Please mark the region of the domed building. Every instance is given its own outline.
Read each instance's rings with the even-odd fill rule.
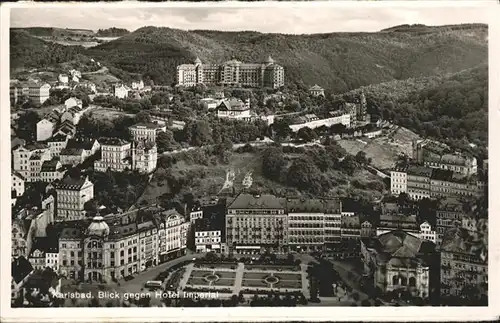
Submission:
[[[432,242],[425,240],[419,238],[400,230],[396,230],[382,234],[376,238],[370,239],[362,239],[361,246],[362,260],[364,264],[365,276],[373,279],[373,286],[380,288],[383,292],[400,291],[407,291],[413,296],[417,296],[425,299],[429,297],[430,265],[432,258],[435,254],[435,246]]]
[[[104,248],[105,240],[107,240],[110,232],[110,228],[102,216],[97,215],[92,220],[87,230],[85,239],[84,240],[84,253],[83,251],[84,259],[84,278],[90,281],[102,281],[104,274],[105,262],[104,260],[105,252]]]

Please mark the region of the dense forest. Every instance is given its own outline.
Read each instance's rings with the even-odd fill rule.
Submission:
[[[120,37],[129,33],[130,32],[126,29],[120,28],[111,27],[113,28],[101,29],[99,29],[96,34],[97,37]]]
[[[392,120],[397,124],[409,128],[424,137],[431,137],[447,143],[454,147],[467,150],[482,158],[487,157],[488,137],[488,66],[484,64],[474,68],[470,69],[445,77],[433,77],[393,82],[369,86],[362,88],[366,96],[369,107],[369,113],[378,115],[385,119]],[[342,95],[347,100],[358,96],[359,90]],[[471,143],[479,147],[471,147]]]
[[[87,50],[90,56],[131,73],[141,73],[147,79],[152,79],[155,83],[168,84],[174,82],[176,66],[183,63],[191,63],[197,56],[205,63],[220,63],[233,58],[249,62],[263,62],[269,55],[285,68],[287,85],[305,87],[318,83],[330,92],[336,93],[348,91],[365,85],[410,78],[457,72],[465,68],[472,68],[483,62],[487,62],[487,25],[467,25],[467,26],[430,28],[424,32],[420,29],[416,31],[406,31],[370,33],[339,33],[304,35],[264,34],[253,32],[187,31],[166,28],[144,27],[118,39]]]

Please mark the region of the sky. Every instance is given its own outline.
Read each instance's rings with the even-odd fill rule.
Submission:
[[[125,28],[132,31],[145,26],[167,27],[188,30],[203,29],[229,31],[249,30],[270,33],[302,34],[336,32],[374,32],[386,28],[402,24],[415,24],[438,25],[469,23],[488,23],[484,7],[440,7],[424,8],[403,6],[381,7],[370,7],[366,6],[348,7],[266,7],[237,8],[223,7],[172,8],[146,7],[137,8],[83,7],[77,5],[71,8],[65,7],[53,8],[11,8],[11,27],[51,27],[89,29],[95,30],[112,27]]]

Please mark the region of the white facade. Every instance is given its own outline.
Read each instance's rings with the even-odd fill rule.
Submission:
[[[157,134],[162,131],[165,132],[166,130],[166,125],[162,125],[151,123],[153,124],[137,124],[129,128],[133,138],[133,140],[138,141],[147,140],[153,142],[157,141],[156,140]]]
[[[63,74],[59,74],[58,79],[58,80],[60,83],[64,83],[65,84],[69,82],[69,78],[68,75]]]
[[[407,191],[407,173],[405,172],[395,171],[391,171],[390,175],[391,183],[391,194],[395,195],[399,195],[401,193],[406,193]]]
[[[123,171],[128,168],[131,169],[131,164],[125,160],[128,157],[130,157],[131,151],[131,143],[121,141],[116,144],[101,143],[101,159],[94,162],[94,167],[96,171],[106,172],[108,168],[114,171]]]
[[[427,222],[425,222],[420,225],[420,233],[419,238],[421,239],[430,241],[436,244],[437,238],[437,236],[436,231],[433,231],[430,224]]]
[[[64,181],[55,185],[56,193],[57,196],[56,205],[57,212],[56,221],[78,220],[83,219],[85,215],[84,206],[85,203],[94,197],[94,185],[87,177],[85,180],[71,181]]]
[[[169,215],[165,219],[165,235],[162,242],[164,247],[164,253],[167,254],[173,252],[182,251],[186,248],[187,238],[187,232],[189,228],[190,223],[185,221],[182,216],[175,212]]]
[[[302,128],[307,127],[313,129],[323,126],[330,127],[335,124],[342,124],[346,126],[346,127],[350,127],[351,123],[351,117],[349,113],[345,113],[339,115],[328,118],[315,120],[299,124],[294,124],[289,126],[293,132],[297,132]]]
[[[34,84],[29,87],[29,96],[31,100],[35,103],[40,105],[42,104],[49,98],[51,85],[47,84]]]
[[[114,95],[115,97],[123,99],[128,97],[128,95],[129,89],[126,87],[122,85],[120,86],[116,86],[114,89]]]
[[[65,136],[59,135],[57,139],[53,138],[47,142],[48,145],[52,156],[59,156],[61,151],[66,147],[69,139],[68,136]],[[59,137],[62,137],[60,141],[59,142]]]
[[[48,146],[39,145],[34,147],[32,146],[20,146],[14,150],[12,152],[13,166],[13,170],[19,172],[28,182],[30,175],[30,160],[33,154],[37,153],[44,154],[50,154],[50,150]]]
[[[196,252],[204,253],[213,251],[217,252],[221,252],[221,230],[215,230],[213,231],[195,231],[195,240]]]
[[[52,122],[46,119],[42,119],[37,123],[36,127],[37,137],[36,135],[37,141],[43,141],[47,140],[52,137],[52,136],[55,126]]]
[[[144,88],[144,84],[142,80],[141,80],[137,82],[132,82],[131,87],[133,88],[131,89],[138,90],[142,90]]]
[[[25,178],[20,175],[19,173],[13,172],[11,174],[11,188],[16,191],[16,196],[19,197],[23,195],[25,191]]]

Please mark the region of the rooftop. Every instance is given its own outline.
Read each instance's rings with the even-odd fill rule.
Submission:
[[[58,253],[59,251],[59,243],[57,238],[49,237],[37,237],[39,238],[35,238],[30,255],[31,256],[35,250],[37,250],[41,251],[44,255],[47,253]]]
[[[75,179],[70,177],[66,177],[63,179],[55,182],[54,185],[55,189],[64,190],[80,190],[84,185],[87,181],[89,179],[85,178]],[[92,184],[90,181],[89,182]]]
[[[241,100],[236,98],[233,98],[229,99],[224,99],[218,107],[218,109],[225,109],[235,111],[245,111],[249,109],[249,107]]]
[[[310,88],[309,91],[323,91],[324,89],[318,85],[316,84]]]
[[[329,199],[325,200],[321,199],[287,199],[286,204],[287,213],[318,213],[341,214],[341,203],[340,199]]]
[[[229,209],[285,209],[285,203],[275,196],[267,194],[260,195],[256,195],[241,193],[243,194],[238,195],[228,208]]]
[[[58,159],[52,158],[54,159],[52,159],[48,161],[44,161],[42,165],[41,172],[53,172],[58,170],[58,166],[60,166],[60,163]]]
[[[30,274],[33,270],[33,268],[31,264],[27,259],[22,256],[15,259],[13,260],[11,264],[11,273],[12,277],[17,284],[19,283]]]
[[[426,167],[415,165],[410,165],[407,170],[407,172],[409,175],[425,177],[431,177],[433,170],[434,169]]]
[[[140,128],[157,129],[162,128],[162,126],[156,123],[139,123],[132,126],[130,127],[133,128]]]
[[[123,146],[131,143],[119,138],[100,138],[99,141],[102,147],[103,145],[110,146]]]
[[[485,239],[481,238],[480,235],[476,234],[465,229],[456,227],[458,228],[452,228],[446,231],[443,237],[441,245],[441,251],[470,255],[475,256],[482,261],[487,262],[488,248]]]
[[[71,138],[73,139],[69,139],[66,148],[78,149],[91,150],[97,140],[95,139],[81,139]]]
[[[80,148],[65,148],[61,150],[60,155],[75,156],[81,156],[83,153],[84,155],[84,149]]]

